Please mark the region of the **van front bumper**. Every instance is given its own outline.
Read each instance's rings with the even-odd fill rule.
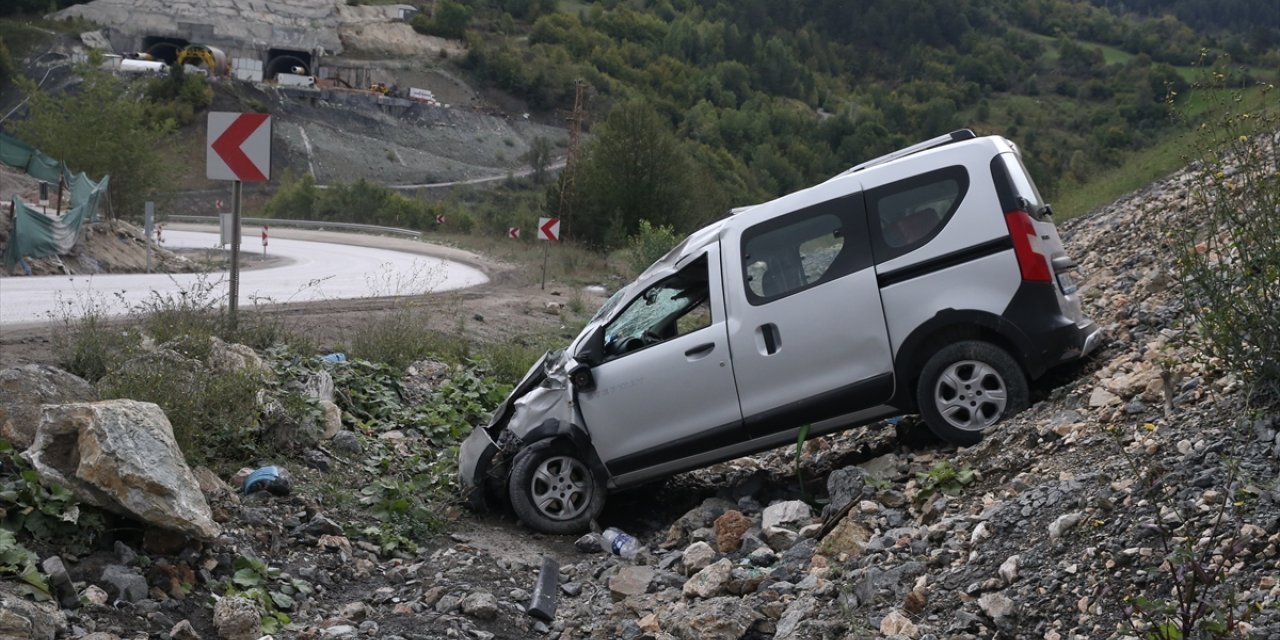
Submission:
[[[492,461],[498,450],[498,446],[491,438],[486,428],[477,427],[459,448],[458,477],[464,499],[471,508],[477,510],[484,509],[486,505],[485,494],[486,481]]]

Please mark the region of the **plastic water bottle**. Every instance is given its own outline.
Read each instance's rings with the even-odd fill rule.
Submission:
[[[602,536],[613,554],[617,555],[629,560],[634,559],[642,547],[639,541],[617,528],[611,527],[602,532]]]

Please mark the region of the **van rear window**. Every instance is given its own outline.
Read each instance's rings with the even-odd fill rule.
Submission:
[[[1002,153],[998,157],[1007,172],[1014,198],[1020,197],[1026,201],[1026,205],[1034,212],[1039,210],[1045,203],[1028,172],[1018,156],[1013,153]]]
[[[869,192],[872,231],[877,261],[882,262],[904,254],[924,245],[937,234],[963,201],[969,185],[968,173],[962,165],[933,171],[879,187]]]

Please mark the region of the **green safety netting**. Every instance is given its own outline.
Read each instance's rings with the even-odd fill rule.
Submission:
[[[41,257],[68,253],[74,247],[84,220],[95,218],[101,198],[109,186],[109,176],[104,176],[101,181],[95,182],[83,173],[74,174],[62,163],[51,158],[25,143],[0,132],[0,163],[22,170],[36,179],[53,184],[64,183],[69,190],[71,207],[60,214],[49,215],[29,207],[15,196],[13,200],[14,223],[4,254],[5,267],[10,268],[24,257]]]

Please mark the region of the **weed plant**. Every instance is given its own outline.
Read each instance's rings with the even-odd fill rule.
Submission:
[[[1212,104],[1195,130],[1192,159],[1198,168],[1188,196],[1198,224],[1172,232],[1183,250],[1178,263],[1188,310],[1193,314],[1209,355],[1221,359],[1227,368],[1244,377],[1266,403],[1280,401],[1280,327],[1274,320],[1280,316],[1280,197],[1280,155],[1276,133],[1280,126],[1280,95],[1268,84],[1259,91],[1246,93],[1245,89],[1205,92]],[[1198,87],[1224,89],[1227,77],[1220,68],[1211,68]]]

